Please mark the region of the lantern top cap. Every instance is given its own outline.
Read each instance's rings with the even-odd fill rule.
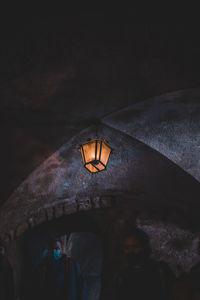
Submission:
[[[108,146],[111,150],[111,154],[112,154],[114,149],[113,149],[105,139],[99,138],[96,138],[92,139],[88,139],[88,141],[80,145],[79,146],[78,148],[80,152],[80,148],[85,145],[91,143],[98,141],[105,143],[107,147]]]

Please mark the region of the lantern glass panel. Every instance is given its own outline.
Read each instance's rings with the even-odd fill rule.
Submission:
[[[85,163],[88,163],[94,160],[95,160],[95,141],[91,142],[90,142],[86,144],[85,144],[82,146],[84,151],[85,159]]]
[[[99,171],[93,166],[93,165],[89,163],[90,164],[85,165],[85,166],[90,172],[95,173]]]
[[[105,169],[105,167],[100,163],[99,162],[96,166],[95,164],[96,168],[99,168],[97,169],[101,171]]]
[[[100,151],[101,141],[99,140],[97,140],[97,149],[96,156],[96,160],[100,160]]]
[[[111,150],[110,146],[109,148],[103,141],[102,146],[101,157],[100,159],[102,163],[106,166],[108,161],[108,160]]]

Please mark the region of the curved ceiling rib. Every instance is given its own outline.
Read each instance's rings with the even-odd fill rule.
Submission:
[[[135,104],[108,116],[103,118],[102,122],[131,136],[159,152],[172,161],[200,182],[200,156],[199,152],[200,148],[200,106],[199,102],[200,96],[200,92],[199,88],[194,90],[187,90],[179,91],[160,96]]]
[[[125,196],[127,194],[132,203],[134,209],[142,209],[150,207],[179,207],[183,210],[187,211],[189,216],[196,212],[199,199],[200,187],[199,183],[177,166],[162,155],[136,139],[107,125],[101,124],[98,130],[100,135],[109,141],[112,146],[116,150],[109,162],[108,167],[106,172],[101,172],[96,176],[91,174],[82,166],[80,154],[77,149],[80,143],[89,137],[94,138],[97,130],[92,126],[85,129],[66,143],[57,151],[46,160],[36,169],[29,176],[17,189],[5,203],[2,207],[0,213],[0,228],[14,228],[20,223],[39,210],[48,205],[54,204],[54,202],[62,200],[68,202],[72,201],[76,197],[83,198],[93,195],[92,196],[109,194]],[[194,194],[191,200],[191,190]]]

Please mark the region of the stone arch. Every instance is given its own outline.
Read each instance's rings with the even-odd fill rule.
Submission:
[[[33,226],[33,223],[40,223],[44,219],[52,216],[61,214],[67,210],[75,211],[80,208],[83,209],[90,208],[95,201],[87,199],[94,199],[108,195],[118,196],[122,195],[133,199],[133,205],[136,209],[141,208],[167,206],[178,207],[182,210],[195,214],[195,208],[198,203],[199,184],[190,176],[173,163],[154,150],[144,144],[124,133],[110,127],[104,124],[99,126],[99,134],[109,140],[112,145],[117,150],[109,161],[109,165],[106,172],[102,172],[96,176],[91,174],[82,168],[80,154],[77,150],[78,145],[89,137],[95,137],[95,128],[92,126],[84,130],[65,144],[55,153],[40,166],[27,178],[10,197],[1,209],[0,218],[1,235],[12,238],[15,233],[19,234],[24,231],[26,227]],[[191,199],[191,190],[194,197]]]

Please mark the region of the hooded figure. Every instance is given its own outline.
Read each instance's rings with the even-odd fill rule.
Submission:
[[[151,250],[148,237],[145,232],[139,229],[135,229],[124,236],[122,248],[122,264],[120,269],[118,273],[115,278],[114,289],[115,294],[113,299],[122,300],[122,299],[131,300],[144,300],[149,299],[160,300],[167,299],[165,295],[164,296],[163,283],[160,274],[159,268],[157,263],[150,259]]]
[[[62,246],[60,240],[53,240],[49,242],[48,249],[43,255],[43,258],[38,267],[34,275],[33,294],[32,293],[33,299],[50,300],[85,300],[87,295],[86,284],[85,280],[81,277],[79,264],[75,261],[68,257],[62,253]]]
[[[14,287],[13,274],[11,266],[6,256],[6,247],[4,243],[0,241],[0,299],[3,300],[13,300],[14,298]]]

